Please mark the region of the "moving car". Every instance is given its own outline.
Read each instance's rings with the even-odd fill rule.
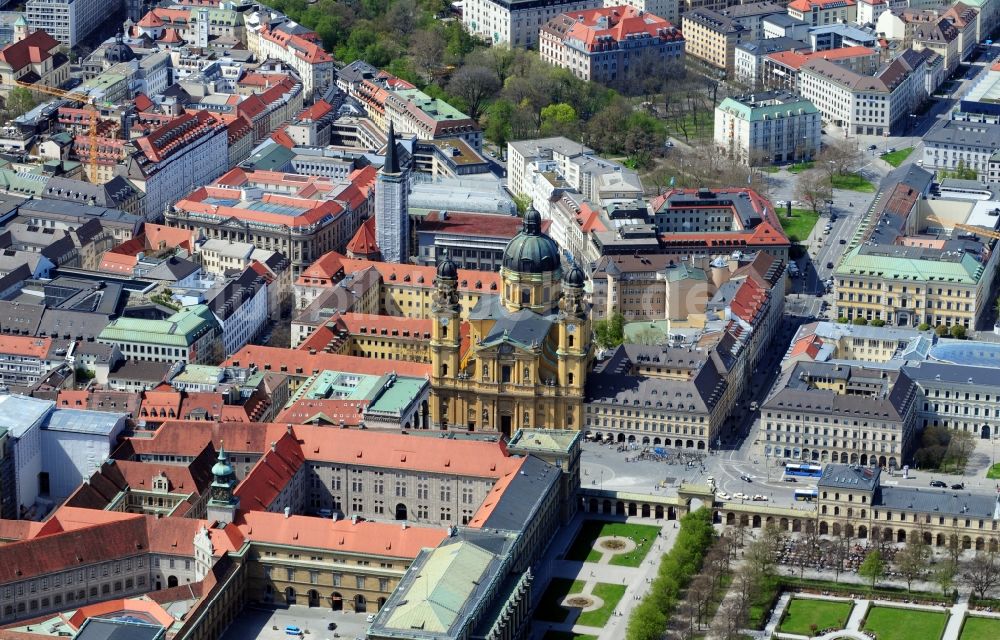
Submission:
[[[834,267],[834,265],[832,261],[831,262],[827,262],[827,265],[826,265],[828,269],[833,269]]]
[[[842,238],[839,240],[839,244],[843,245],[847,243],[846,239]]]
[[[964,483],[956,483],[951,485],[951,489],[956,490],[963,490],[964,488]]]
[[[752,478],[750,476],[746,475],[741,475],[740,477],[742,481],[750,483],[752,482]]]
[[[366,622],[371,623],[375,620],[375,614],[369,614],[366,618]]]
[[[871,144],[873,145],[869,145],[868,150],[873,151],[877,149],[877,145]]]
[[[944,482],[940,480],[933,480],[929,483],[931,487],[942,488],[947,488],[947,484]]]

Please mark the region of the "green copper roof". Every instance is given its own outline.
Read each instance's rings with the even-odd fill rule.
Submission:
[[[470,592],[476,589],[494,556],[483,549],[468,542],[461,542],[435,549],[422,567],[408,594],[394,610],[384,626],[393,629],[419,629],[422,634],[447,632],[457,619]]]
[[[393,382],[379,394],[375,401],[370,404],[368,410],[372,412],[377,412],[398,415],[417,398],[428,383],[426,379],[397,376]]]
[[[218,326],[208,306],[196,305],[181,310],[164,320],[155,320],[136,318],[119,318],[113,321],[99,334],[98,339],[105,342],[118,342],[145,343],[163,346],[186,347],[191,345],[207,331]]]
[[[846,254],[835,272],[839,276],[860,275],[923,282],[974,284],[978,283],[983,271],[982,265],[969,253],[965,253],[960,259],[952,261],[866,254],[861,252],[864,247],[857,247]]]
[[[797,101],[763,106],[759,105],[752,107],[731,98],[727,98],[719,105],[718,109],[729,112],[745,120],[752,121],[762,120],[766,117],[772,119],[800,115],[799,110],[804,114],[818,113],[818,109],[809,101],[804,99]]]
[[[457,109],[445,101],[433,98],[418,89],[406,89],[393,92],[396,95],[412,103],[424,113],[436,121],[441,121],[464,120],[470,118],[466,114]]]

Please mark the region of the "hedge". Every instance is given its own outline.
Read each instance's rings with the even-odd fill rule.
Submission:
[[[711,511],[703,507],[684,516],[680,522],[680,527],[673,547],[663,557],[650,591],[642,601],[633,611],[629,619],[626,632],[626,640],[660,640],[666,631],[668,619],[677,605],[682,591],[700,570],[705,555],[714,540]]]

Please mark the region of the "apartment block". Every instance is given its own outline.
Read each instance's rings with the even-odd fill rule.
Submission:
[[[543,2],[536,0],[469,0],[463,5],[462,22],[466,29],[494,44],[504,44],[510,47],[532,48],[537,47],[539,28],[544,24],[562,13],[584,11],[603,7],[603,0],[558,0]]]
[[[28,0],[25,6],[25,13],[29,26],[34,30],[43,30],[67,47],[75,47],[121,6],[121,0]]]
[[[821,119],[819,111],[811,102],[793,94],[772,92],[743,97],[725,98],[715,110],[714,135],[715,146],[721,151],[744,164],[753,166],[806,161],[812,159],[820,148],[821,128]]]
[[[662,72],[670,65],[683,63],[684,39],[679,29],[665,19],[630,6],[624,5],[560,15],[545,24],[539,32],[539,52],[542,60],[552,65],[568,69],[581,79],[619,87],[652,73]]]
[[[787,7],[788,15],[796,19],[802,20],[815,27],[832,24],[852,24],[857,22],[857,3],[853,0],[793,0]]]

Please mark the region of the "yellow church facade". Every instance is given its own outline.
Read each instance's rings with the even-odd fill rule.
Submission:
[[[526,213],[521,232],[508,243],[502,261],[500,290],[497,295],[484,295],[468,313],[468,321],[462,325],[455,264],[445,256],[438,265],[431,311],[433,324],[430,348],[432,371],[431,419],[435,428],[501,432],[508,437],[518,429],[545,428],[578,430],[582,427],[586,377],[593,355],[590,315],[583,297],[585,274],[574,264],[564,273],[557,243],[541,232],[541,217],[533,208]]]

